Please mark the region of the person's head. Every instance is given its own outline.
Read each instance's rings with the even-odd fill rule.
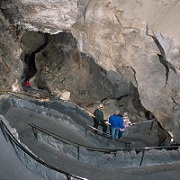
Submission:
[[[98,109],[103,109],[104,107],[104,105],[103,104],[99,104],[98,107]]]
[[[128,112],[124,112],[123,117],[128,117]]]
[[[115,110],[114,114],[117,115],[119,115],[120,111],[119,110]]]

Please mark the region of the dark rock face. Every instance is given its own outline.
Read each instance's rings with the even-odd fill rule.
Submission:
[[[78,52],[76,41],[70,33],[60,33],[56,35],[49,35],[48,40],[48,45],[40,52],[36,56],[36,64],[37,72],[34,77],[34,84],[39,88],[51,91],[54,95],[58,95],[65,89],[71,92],[71,100],[78,104],[82,104],[87,105],[106,98],[116,98],[125,95],[129,90],[128,84],[118,73],[115,77],[125,85],[118,93],[114,85],[115,83],[118,89],[118,85],[115,79],[112,83],[108,78],[106,71],[95,63],[92,57],[89,57],[82,53]],[[21,39],[21,43],[24,50],[25,58],[28,51],[33,51],[34,47],[36,49],[42,41],[37,38],[38,36],[42,38],[44,36],[37,33],[25,33]],[[30,42],[34,42],[34,46],[33,48]]]

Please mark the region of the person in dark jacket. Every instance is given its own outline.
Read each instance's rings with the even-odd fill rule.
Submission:
[[[94,128],[98,129],[98,127],[100,124],[103,128],[103,132],[106,133],[107,131],[107,125],[105,123],[104,116],[102,110],[104,108],[103,104],[100,104],[94,112],[93,115],[94,113]],[[96,130],[95,132],[97,132]]]
[[[123,119],[119,114],[119,110],[116,110],[114,114],[110,116],[109,121],[109,122],[111,125],[111,137],[114,141],[114,138],[120,138],[122,137],[122,133],[121,132],[123,132],[125,127],[124,127],[123,123]],[[119,130],[120,132],[121,130],[120,134],[119,136]]]

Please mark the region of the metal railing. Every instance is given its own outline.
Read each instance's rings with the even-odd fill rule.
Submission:
[[[47,96],[49,95],[39,94],[40,95],[36,94],[35,93],[38,93],[34,90],[34,94],[32,93],[33,91],[27,92],[29,91],[25,92],[27,91],[19,91],[17,92],[9,90],[3,90],[5,91],[1,90],[0,93],[1,94],[6,94],[13,95],[19,98],[21,98],[17,95],[23,95],[31,97],[37,99],[47,98],[51,98],[54,96],[51,95]]]
[[[110,134],[106,133],[104,133],[104,132],[99,130],[88,124],[85,124],[92,130],[90,131],[95,131],[98,135],[111,139],[111,138]],[[136,144],[133,142],[127,141],[123,139],[121,139],[115,138],[114,140],[124,144],[125,145],[125,149],[127,150],[131,148],[129,147],[133,144]]]
[[[85,130],[85,134],[87,138],[87,134],[88,130],[91,130],[92,132],[95,131],[97,132],[97,134],[106,138],[111,139],[111,136],[107,133],[102,132],[102,131],[95,128],[86,122],[84,121],[83,122],[85,127],[86,125],[86,129],[84,126]],[[116,139],[114,140],[124,144],[126,149],[129,149],[131,144],[136,144],[133,142],[128,141],[121,139]],[[14,94],[10,94],[10,99],[12,99],[12,103],[14,103],[12,95],[20,99],[24,100],[24,99],[16,95],[15,94],[19,94],[28,95],[24,93],[14,93]],[[71,116],[72,119],[76,118],[75,115],[70,112],[67,113]],[[68,112],[61,109],[63,112],[63,113],[67,112],[66,113]],[[10,93],[10,91],[7,92]]]
[[[36,139],[38,139],[38,138],[37,134],[39,130],[40,132],[53,137],[53,138],[62,142],[69,145],[72,145],[77,148],[77,153],[78,155],[77,160],[79,160],[80,155],[79,153],[80,147],[86,148],[86,150],[91,151],[95,151],[107,153],[114,152],[118,151],[117,150],[117,149],[115,150],[116,149],[101,148],[97,147],[93,147],[81,144],[71,140],[65,138],[54,133],[50,131],[40,127],[32,123],[28,124],[32,127],[32,130]],[[118,149],[120,150],[125,150],[123,149]]]
[[[37,131],[39,131],[53,137],[54,138],[63,142],[70,145],[76,144],[74,145],[77,147],[78,159],[77,157],[78,161],[80,156],[79,153],[79,148],[82,147],[86,148],[86,150],[91,151],[96,151],[106,153],[117,153],[119,151],[124,151],[128,152],[133,150],[137,152],[142,152],[142,155],[140,161],[139,166],[143,166],[142,165],[144,157],[146,151],[158,149],[160,150],[164,149],[169,150],[173,149],[178,148],[180,147],[180,145],[172,146],[154,146],[150,147],[136,148],[128,148],[130,149],[124,148],[117,148],[113,149],[103,148],[96,148],[83,145],[79,143],[77,143],[73,141],[62,137],[50,131],[44,129],[32,123],[30,124],[29,124],[32,128],[34,134],[37,139]]]
[[[60,173],[65,175],[68,180],[72,180],[70,179],[75,178],[81,180],[87,180],[89,179],[85,178],[75,175],[69,173],[62,170],[51,165],[46,163],[33,154],[28,150],[20,143],[19,143],[9,130],[4,123],[1,117],[0,118],[0,127],[3,133],[6,140],[7,140],[7,136],[11,143],[13,142],[16,146],[17,146],[25,153],[27,154],[33,159],[42,165],[46,167],[56,171]]]
[[[180,145],[172,146],[155,146],[151,147],[137,148],[130,148],[129,145],[133,143],[129,142],[126,142],[125,144],[126,148],[124,149],[108,149],[96,148],[88,147],[87,146],[88,150],[95,151],[99,150],[101,152],[111,152],[124,151],[128,151],[135,150],[137,152],[142,152],[142,155],[141,160],[139,165],[141,166],[143,162],[144,156],[146,151],[154,149],[166,149],[179,148],[180,146]],[[152,124],[150,126],[150,130],[152,130],[152,127],[154,122],[152,120]],[[100,132],[100,134],[98,135],[102,135],[104,134],[100,131],[96,129],[96,130]],[[94,129],[92,126],[90,127],[91,126],[87,124],[85,124],[91,128]],[[122,142],[124,140],[118,140]],[[79,146],[80,148],[80,143]],[[79,152],[79,147],[78,150]],[[74,141],[73,143],[75,143]],[[86,130],[87,132],[87,129]]]

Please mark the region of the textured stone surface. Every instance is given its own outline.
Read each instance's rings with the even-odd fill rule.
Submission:
[[[153,112],[165,128],[176,134],[179,128],[179,123],[177,123],[179,114],[178,110],[173,107],[179,103],[179,99],[178,90],[180,86],[179,79],[179,64],[178,60],[179,54],[179,34],[177,18],[179,14],[176,9],[180,4],[176,1],[135,1],[131,2],[119,1],[91,1],[88,5],[86,13],[73,27],[72,31],[78,42],[79,49],[84,52],[94,57],[96,62],[107,70],[113,70],[122,73],[125,77],[131,81],[138,90],[141,102],[145,108]],[[171,25],[172,20],[176,26]],[[168,126],[170,121],[172,126]],[[180,141],[177,137],[176,140]]]
[[[180,96],[179,91],[180,87],[179,74],[180,67],[179,60],[179,47],[180,43],[179,28],[179,20],[180,14],[179,10],[180,2],[175,0],[151,0],[134,0],[132,1],[118,0],[64,1],[38,1],[38,2],[22,0],[18,1],[15,0],[1,1],[0,41],[1,49],[1,74],[3,78],[0,82],[1,84],[1,89],[10,88],[16,79],[21,80],[22,72],[24,68],[24,57],[21,52],[25,53],[25,49],[33,50],[27,43],[21,44],[20,39],[25,30],[47,32],[51,34],[68,31],[73,37],[77,43],[77,47],[72,47],[72,41],[64,45],[62,39],[54,44],[50,42],[43,56],[38,53],[37,62],[42,63],[45,59],[49,60],[49,64],[42,65],[38,72],[36,79],[38,81],[38,85],[49,89],[53,92],[65,89],[71,92],[71,98],[79,103],[87,101],[99,102],[106,98],[118,98],[118,96],[125,95],[125,90],[129,91],[128,87],[129,81],[137,88],[140,100],[145,109],[153,113],[164,128],[168,130],[177,142],[180,142],[179,127],[179,112]],[[121,84],[127,81],[125,88],[121,91]],[[95,65],[91,66],[94,61],[97,65],[99,70],[95,71]],[[101,76],[100,84],[94,80]],[[65,76],[68,79],[63,85],[64,79]],[[94,67],[91,75],[90,67]],[[65,55],[62,59],[61,51]],[[116,80],[116,73],[120,75]],[[41,38],[36,42],[40,43]],[[56,83],[52,83],[54,79]],[[99,68],[102,67],[102,72]],[[48,58],[45,58],[46,54]],[[125,81],[122,76],[126,79]]]
[[[1,4],[1,8],[3,12],[10,21],[14,23],[18,24],[31,31],[45,31],[51,33],[55,33],[60,32],[64,30],[69,30],[71,27],[77,20],[82,14],[88,2],[88,0],[55,0],[38,0],[40,1],[22,0],[18,1],[14,0],[2,0]]]

